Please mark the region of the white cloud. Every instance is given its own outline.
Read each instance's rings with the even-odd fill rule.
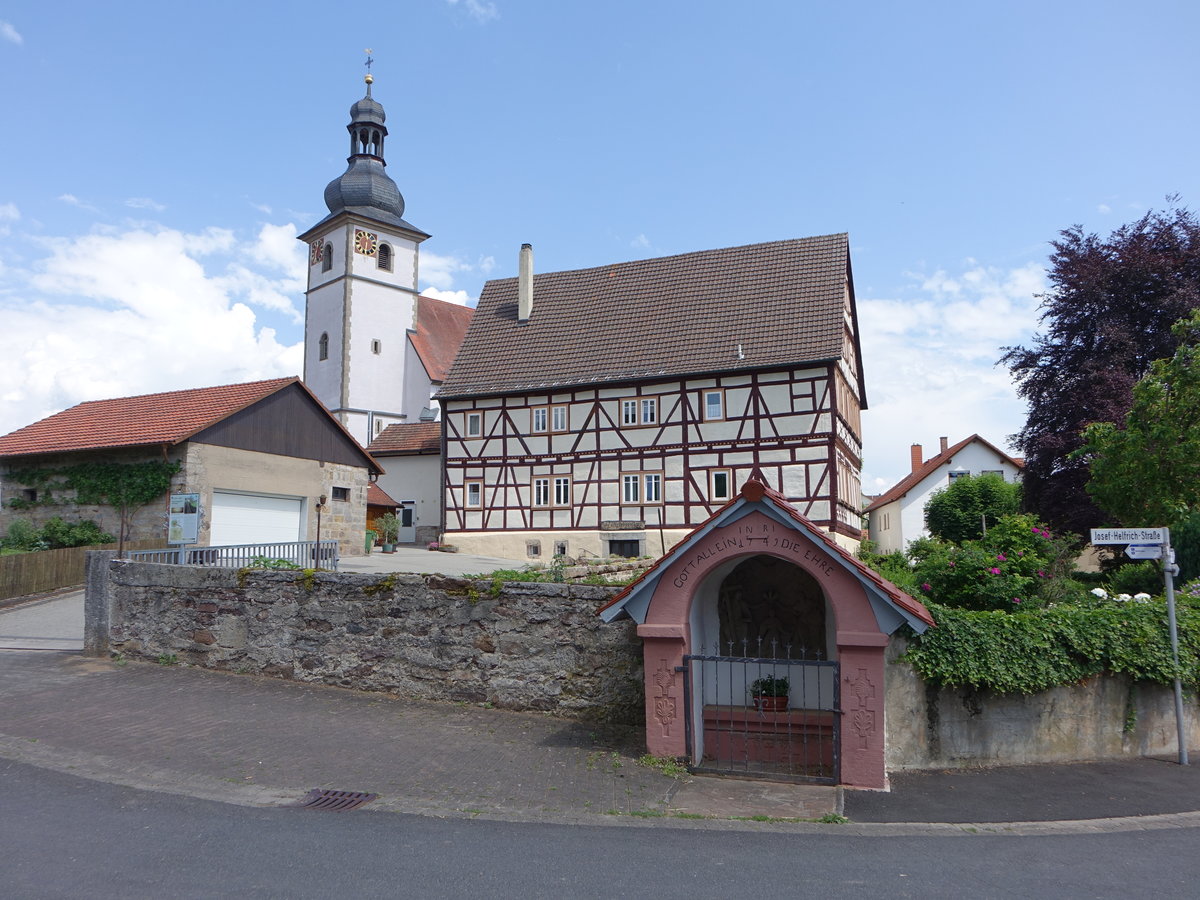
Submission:
[[[71,240],[46,243],[51,252],[30,270],[0,272],[0,321],[4,321],[8,357],[0,372],[0,433],[11,431],[63,408],[85,400],[297,374],[302,368],[301,344],[280,344],[273,329],[260,324],[252,307],[281,311],[297,322],[301,318],[293,305],[297,282],[295,272],[278,273],[282,257],[258,249],[272,246],[276,228],[271,225],[245,246],[227,229],[212,228],[195,235],[167,229],[98,232]],[[228,262],[231,255],[246,262]]]
[[[645,249],[650,247],[650,242],[645,234],[640,234],[630,242],[630,246],[636,249]]]
[[[100,213],[97,208],[83,201],[74,195],[69,193],[65,193],[57,197],[60,201],[84,210],[95,213]]]
[[[20,213],[18,207],[12,203],[0,204],[0,221],[15,221],[20,219]]]
[[[495,268],[496,264],[494,256],[489,255],[485,257],[481,257],[477,265],[478,270],[483,274],[486,275],[490,274]]]
[[[1006,271],[976,264],[952,275],[938,269],[932,276],[909,275],[920,286],[910,299],[859,299],[858,307],[869,408],[863,415],[864,451],[863,490],[871,494],[889,488],[909,471],[909,445],[921,442],[929,452],[944,434],[953,443],[975,432],[1005,450],[1008,437],[1024,424],[1025,410],[1006,368],[995,365],[1004,346],[1025,343],[1036,328],[1039,302],[1034,295],[1045,290],[1044,269],[1035,263]]]
[[[164,211],[167,207],[149,198],[130,198],[125,201],[125,205],[132,208],[141,209],[147,209],[158,212]]]
[[[444,256],[423,250],[420,255],[420,276],[426,286],[442,290],[450,290],[453,286],[455,273],[463,273],[472,271],[473,267],[459,257],[451,255]]]
[[[477,301],[476,298],[472,298],[466,290],[440,290],[436,288],[427,288],[420,293],[425,296],[440,300],[465,306],[474,307]]]
[[[13,25],[6,21],[0,21],[0,37],[14,44],[20,45],[23,44],[23,38]]]
[[[499,17],[499,12],[495,3],[488,0],[464,0],[463,5],[472,18],[481,24]],[[446,0],[450,5],[457,6],[461,0]]]

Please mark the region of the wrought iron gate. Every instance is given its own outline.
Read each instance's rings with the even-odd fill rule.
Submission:
[[[707,655],[703,652],[683,657],[687,749],[692,771],[783,781],[838,783],[840,747],[840,691],[838,662],[818,659]],[[775,700],[763,693],[781,695]]]

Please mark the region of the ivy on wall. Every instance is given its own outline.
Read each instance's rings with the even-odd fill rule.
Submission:
[[[82,506],[108,506],[118,511],[120,524],[120,539],[127,539],[132,516],[140,508],[161,496],[169,490],[172,477],[183,468],[179,462],[147,461],[138,463],[91,462],[62,467],[18,469],[8,472],[8,479],[18,484],[35,489],[39,498],[34,501],[14,497],[8,504],[13,508],[70,504]],[[59,495],[68,491],[74,494],[69,500]]]
[[[1065,604],[1018,612],[964,609],[928,604],[938,626],[913,638],[904,658],[926,682],[942,686],[970,686],[1006,693],[1036,693],[1056,686],[1072,684],[1101,673],[1124,673],[1135,679],[1170,685],[1174,678],[1165,601],[1161,600],[1099,601],[1090,606]],[[1181,678],[1194,690],[1200,687],[1200,600],[1181,592],[1177,611]]]

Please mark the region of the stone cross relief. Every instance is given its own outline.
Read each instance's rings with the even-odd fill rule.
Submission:
[[[876,711],[868,708],[869,702],[875,699],[876,689],[865,669],[860,667],[855,677],[846,676],[846,682],[850,684],[850,694],[854,699],[855,706],[850,715],[850,724],[859,739],[859,749],[867,749],[871,738],[876,730]]]
[[[670,736],[670,728],[677,715],[676,699],[668,695],[675,684],[675,675],[673,667],[668,665],[667,659],[663,658],[660,662],[660,667],[655,671],[654,680],[660,691],[659,695],[654,698],[654,714],[662,729],[663,737]]]

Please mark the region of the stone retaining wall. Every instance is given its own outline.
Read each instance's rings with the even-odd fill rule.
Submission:
[[[1056,687],[1034,695],[1004,694],[970,688],[940,688],[925,683],[907,663],[897,661],[907,646],[903,639],[893,638],[887,657],[885,722],[886,726],[885,764],[889,770],[972,767],[1093,760],[1152,755],[1175,755],[1178,747],[1172,687],[1145,682],[1135,682],[1124,676],[1097,676],[1075,685]],[[1200,747],[1200,707],[1195,696],[1184,695],[1185,727],[1190,747]]]
[[[491,582],[411,575],[382,576],[294,571],[224,570],[113,561],[107,566],[108,651],[152,660],[168,654],[189,665],[389,692],[418,699],[490,703],[498,707],[591,717],[615,723],[643,725],[642,648],[631,622],[604,624],[594,613],[615,592],[615,588],[543,583],[508,583],[497,589]],[[89,616],[98,602],[89,596]]]

